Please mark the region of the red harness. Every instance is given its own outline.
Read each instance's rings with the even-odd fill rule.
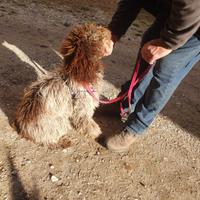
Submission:
[[[143,79],[146,74],[147,74],[150,69],[152,65],[149,65],[142,74],[138,77],[138,72],[140,67],[141,61],[141,57],[139,57],[136,64],[132,78],[131,83],[129,87],[128,91],[127,91],[123,94],[118,97],[115,98],[110,100],[101,100],[96,97],[94,93],[94,89],[87,84],[84,86],[87,92],[97,101],[98,101],[103,104],[111,104],[120,101],[120,108],[121,116],[122,118],[127,116],[131,111],[131,98],[132,92],[137,83]],[[123,102],[127,97],[128,99],[129,110],[126,113],[125,111],[122,104]]]

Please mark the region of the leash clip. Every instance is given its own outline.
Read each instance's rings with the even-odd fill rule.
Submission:
[[[126,111],[125,113],[121,114],[121,120],[124,124],[127,120],[129,115]]]

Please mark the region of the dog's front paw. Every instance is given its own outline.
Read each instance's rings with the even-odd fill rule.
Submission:
[[[91,135],[91,136],[96,138],[100,136],[98,135],[100,135],[102,134],[101,130],[99,126],[96,122],[92,121],[92,123],[91,121],[87,128],[87,134]]]

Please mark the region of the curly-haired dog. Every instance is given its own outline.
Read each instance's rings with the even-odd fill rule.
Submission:
[[[15,125],[19,134],[23,137],[37,143],[50,146],[56,146],[63,143],[65,137],[69,132],[74,130],[79,133],[86,133],[98,136],[101,132],[100,128],[96,122],[92,119],[94,111],[98,104],[91,95],[87,93],[83,85],[86,83],[92,85],[95,90],[95,93],[98,98],[100,92],[103,76],[103,66],[100,60],[102,58],[105,51],[105,44],[111,41],[111,34],[109,30],[101,26],[98,26],[94,24],[85,24],[76,27],[71,31],[64,41],[61,48],[61,53],[64,58],[64,64],[58,67],[53,71],[42,77],[25,90],[25,93],[18,107],[15,121]]]

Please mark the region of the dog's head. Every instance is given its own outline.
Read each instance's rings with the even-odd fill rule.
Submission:
[[[78,82],[95,82],[97,78],[97,74],[101,65],[98,62],[99,59],[102,58],[105,51],[105,44],[111,40],[111,34],[108,29],[98,25],[92,24],[84,24],[76,27],[71,31],[63,42],[61,49],[61,53],[64,58],[64,63],[65,71],[66,75]]]

